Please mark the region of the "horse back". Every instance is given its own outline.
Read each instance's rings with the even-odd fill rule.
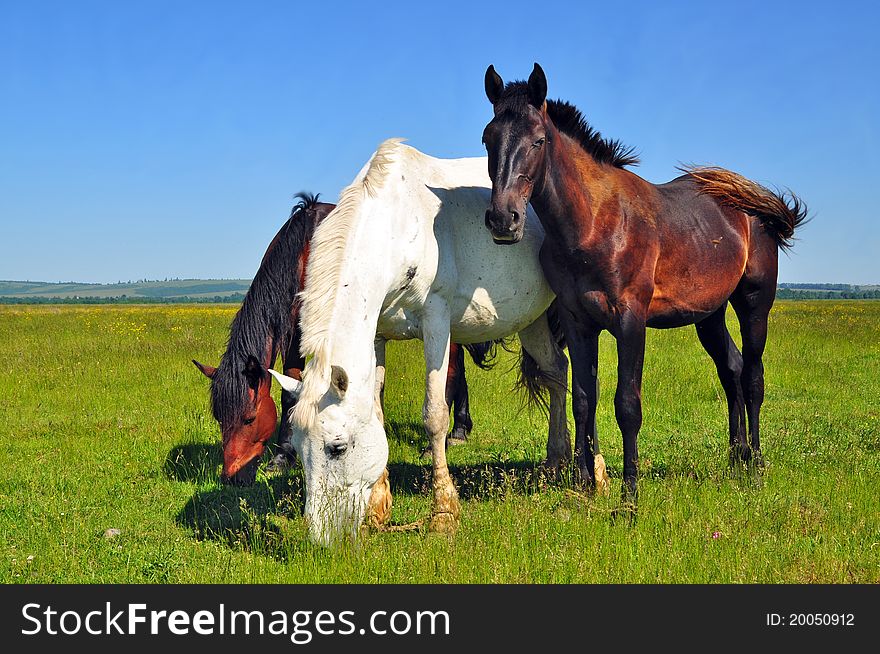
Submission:
[[[702,193],[693,179],[687,174],[668,183],[656,187],[659,200],[653,224],[656,231],[657,259],[653,275],[653,293],[648,312],[648,325],[661,327],[692,323],[715,311],[733,292],[743,275],[749,256],[752,222],[749,216],[739,211],[719,205],[714,199]]]

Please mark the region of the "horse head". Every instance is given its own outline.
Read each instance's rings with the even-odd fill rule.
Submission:
[[[275,403],[270,394],[271,379],[265,367],[253,356],[249,356],[243,366],[234,366],[216,368],[193,361],[197,368],[212,381],[212,406],[215,417],[220,424],[222,434],[223,468],[221,478],[223,483],[235,485],[249,485],[254,482],[258,463],[265,449],[265,444],[276,431],[277,413]],[[239,376],[238,382],[245,389],[230,402],[220,396],[228,385],[223,383],[223,376]]]
[[[269,371],[286,391],[298,394],[299,402],[291,413],[286,436],[295,449],[302,463],[306,485],[305,515],[312,539],[326,546],[346,535],[354,536],[366,513],[372,489],[382,475],[387,463],[388,447],[385,431],[375,411],[373,383],[351,383],[344,368],[334,365],[329,369],[329,383],[317,381],[322,375],[316,371],[310,377],[308,365],[304,383],[273,370]]]
[[[494,108],[494,117],[484,130],[482,140],[487,149],[489,174],[492,181],[491,207],[486,211],[485,223],[497,245],[518,243],[523,236],[527,206],[536,183],[543,175],[545,163],[545,145],[550,138],[549,134],[546,102],[547,82],[542,68],[536,63],[527,83],[505,84],[492,65],[486,70],[485,83],[486,94]]]

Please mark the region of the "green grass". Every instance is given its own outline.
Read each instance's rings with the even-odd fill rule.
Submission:
[[[762,430],[767,469],[760,478],[731,473],[727,466],[725,400],[711,363],[698,344],[694,330],[650,331],[645,366],[639,517],[635,523],[613,518],[621,469],[621,443],[611,407],[615,376],[613,340],[602,337],[598,429],[615,488],[613,498],[586,498],[541,480],[534,469],[545,451],[546,423],[539,414],[523,411],[511,391],[513,357],[505,353],[496,371],[468,370],[475,429],[468,444],[450,449],[450,459],[463,502],[461,529],[453,539],[421,532],[372,534],[357,544],[326,551],[308,544],[300,515],[303,497],[300,476],[260,477],[256,486],[242,490],[219,486],[219,432],[210,414],[207,381],[192,367],[191,358],[217,364],[236,307],[206,306],[92,307],[0,307],[0,465],[0,582],[171,582],[880,582],[880,302],[825,301],[778,303],[771,317]],[[423,366],[419,342],[390,343],[386,397],[395,522],[411,522],[429,514],[428,466],[418,455],[424,443],[420,423]],[[122,530],[114,540],[101,537],[108,527]]]

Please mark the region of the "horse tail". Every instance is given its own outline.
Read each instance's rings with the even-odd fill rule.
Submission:
[[[807,221],[807,208],[803,201],[788,189],[782,192],[771,190],[738,174],[722,168],[689,166],[680,168],[684,172],[692,176],[699,184],[702,192],[714,198],[722,204],[731,207],[758,218],[768,233],[773,237],[779,248],[785,251],[792,247],[796,229]]]
[[[549,392],[551,388],[565,388],[567,384],[567,379],[561,379],[554,373],[541,370],[536,360],[524,349],[520,347],[519,364],[519,373],[515,385],[515,389],[524,393],[526,404],[538,407],[542,413],[549,415]],[[557,346],[562,350],[566,347],[565,339],[559,322],[557,300],[553,300],[546,313],[552,336]]]
[[[510,347],[505,339],[495,339],[497,340],[462,345],[470,355],[475,365],[484,370],[488,370],[494,368],[497,363],[498,348],[499,344],[505,350],[510,351]]]
[[[558,299],[555,299],[548,308],[546,312],[549,327],[552,335],[558,347],[563,350],[567,348],[567,344],[559,317]]]

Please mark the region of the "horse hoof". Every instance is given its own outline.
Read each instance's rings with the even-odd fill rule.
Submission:
[[[736,467],[744,463],[750,464],[754,457],[751,449],[748,445],[742,444],[731,445],[729,457],[729,465],[732,467]]]
[[[461,508],[456,489],[450,479],[445,482],[434,485],[431,520],[429,527],[430,531],[441,533],[454,533],[460,514]]]
[[[593,474],[595,473],[579,465],[575,467],[573,485],[576,489],[589,493],[593,493],[596,488],[596,480]]]
[[[388,471],[387,467],[380,478],[374,485],[369,498],[368,503],[366,518],[367,523],[373,528],[379,530],[389,523],[391,516],[392,500],[392,496],[388,479]]]
[[[458,445],[466,443],[469,435],[468,430],[462,427],[455,427],[447,437],[447,446]]]
[[[623,501],[620,506],[614,508],[611,512],[611,518],[613,522],[617,522],[619,520],[624,520],[631,526],[635,524],[637,519],[637,507],[636,503],[629,501]]]
[[[555,456],[549,457],[549,456],[541,462],[540,467],[548,473],[560,473],[570,466],[571,460],[570,456]]]
[[[752,457],[750,463],[750,465],[754,467],[760,471],[764,469],[765,463],[763,456],[760,450],[754,449],[752,451]]]
[[[450,512],[433,513],[429,525],[429,532],[448,535],[452,535],[457,531],[458,522],[457,517]]]
[[[606,497],[610,495],[611,488],[611,484],[604,458],[600,453],[594,456],[594,473],[595,487],[597,494]]]

